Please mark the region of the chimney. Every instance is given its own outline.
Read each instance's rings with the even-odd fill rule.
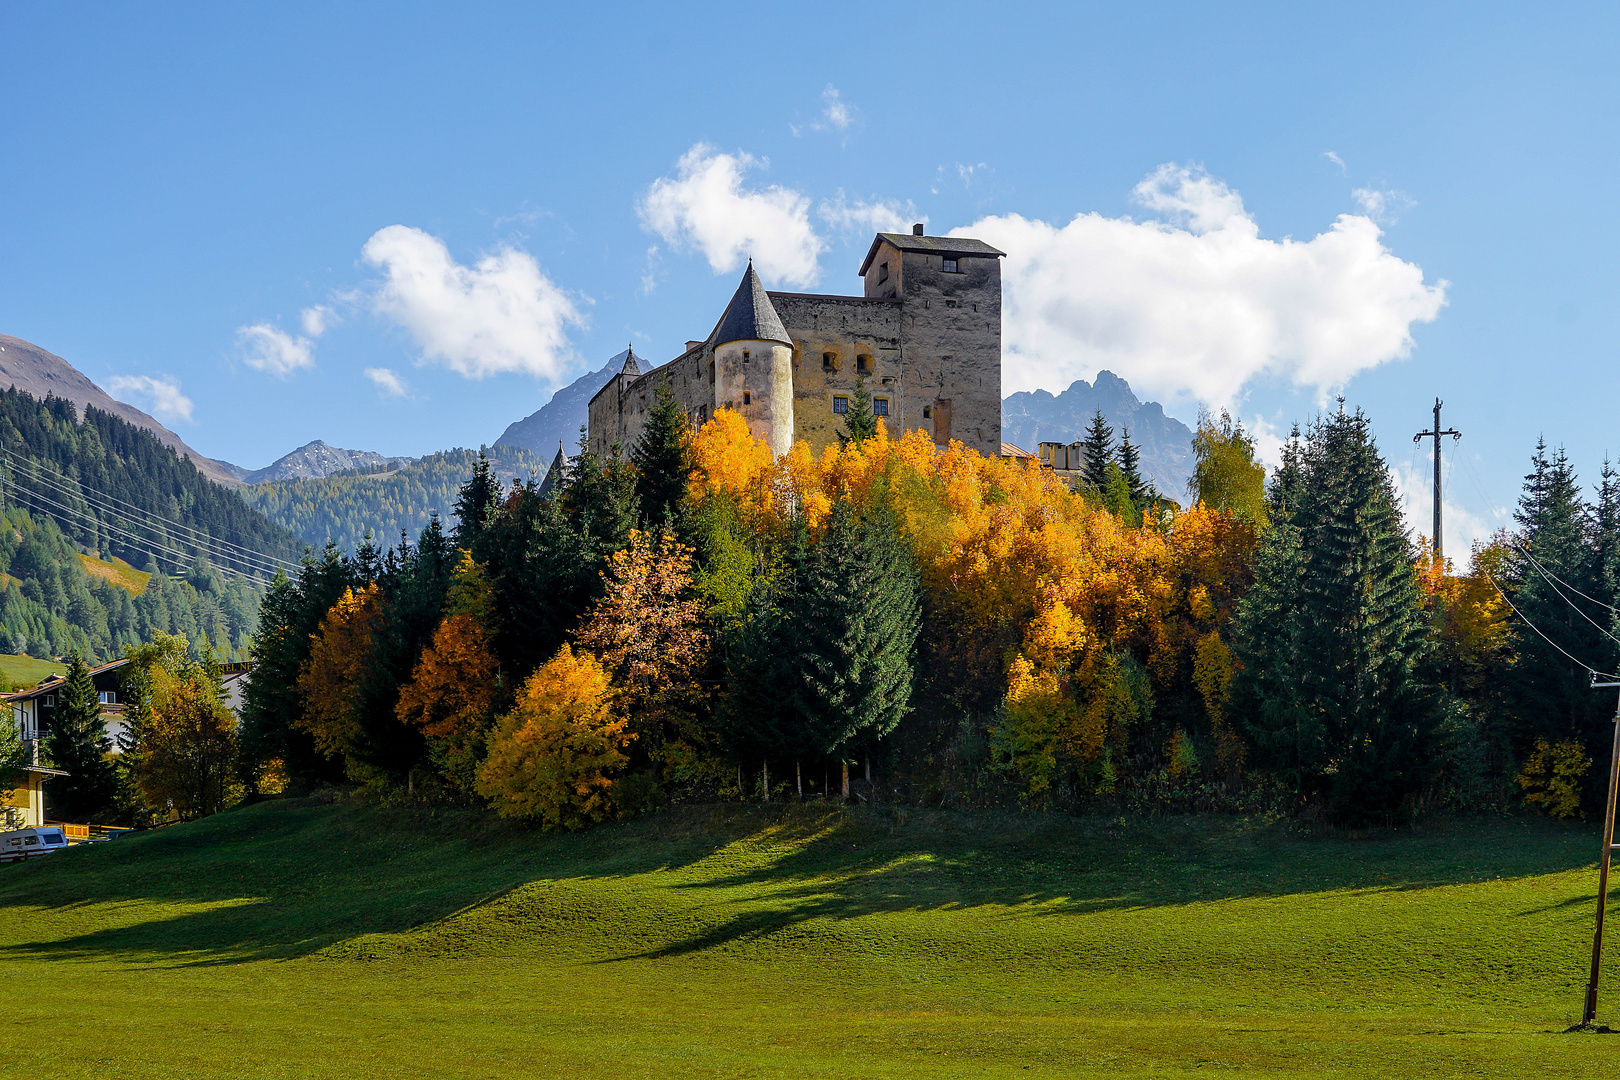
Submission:
[[[914,236],[923,236],[925,227],[924,223],[915,223],[912,228],[912,232]]]

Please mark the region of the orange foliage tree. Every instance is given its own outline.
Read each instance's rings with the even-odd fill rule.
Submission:
[[[413,670],[411,681],[401,687],[394,713],[401,722],[419,727],[427,738],[434,763],[459,797],[470,797],[476,789],[476,769],[500,691],[500,672],[489,634],[490,590],[482,568],[464,551],[451,583],[446,615]]]
[[[381,594],[375,583],[358,590],[347,589],[326,615],[312,639],[309,657],[300,670],[296,685],[303,708],[296,725],[312,734],[318,750],[328,755],[350,756],[361,733],[360,690],[374,649],[374,636],[379,628],[383,612]]]
[[[628,761],[624,751],[635,737],[618,707],[607,669],[587,652],[575,653],[566,643],[553,658],[534,672],[521,688],[514,707],[497,722],[489,737],[489,754],[477,770],[477,788],[503,817],[533,820],[548,828],[576,829],[614,814],[613,777]]]

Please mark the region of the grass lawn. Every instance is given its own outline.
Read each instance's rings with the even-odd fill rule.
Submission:
[[[0,870],[0,973],[9,989],[3,1073],[25,1077],[895,1077],[1188,1076],[1214,1073],[1304,1077],[1593,1076],[1611,1070],[1620,1039],[1559,1032],[1579,1017],[1595,890],[1595,828],[1524,819],[1446,822],[1390,837],[1311,839],[1295,826],[1211,817],[1129,821],[920,812],[737,807],[684,809],[579,835],[547,836],[467,814],[273,802]],[[1620,1017],[1620,977],[1605,986],[1600,1018]]]
[[[10,654],[0,654],[0,678],[19,687],[33,687],[51,674],[66,674],[67,665],[57,661]]]

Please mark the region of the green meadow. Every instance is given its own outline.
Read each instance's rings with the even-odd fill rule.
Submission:
[[[1595,893],[1595,827],[1521,818],[1447,821],[1389,834],[1312,836],[1297,823],[1206,817],[1118,820],[793,806],[687,808],[568,836],[523,830],[477,815],[277,800],[0,870],[0,967],[8,987],[3,1073],[23,1077],[769,1077],[1588,1076],[1610,1068],[1620,1040],[1561,1032],[1579,1016]],[[1599,1019],[1620,1015],[1620,978],[1607,982]]]

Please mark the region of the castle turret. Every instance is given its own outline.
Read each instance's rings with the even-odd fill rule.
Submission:
[[[746,420],[753,435],[764,440],[778,458],[788,452],[794,439],[792,342],[751,262],[738,288],[710,337],[715,365],[715,398],[717,407],[736,409]]]

